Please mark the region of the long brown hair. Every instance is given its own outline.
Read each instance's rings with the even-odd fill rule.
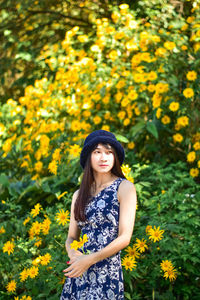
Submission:
[[[83,175],[77,198],[75,204],[74,210],[75,220],[80,221],[86,221],[85,210],[86,205],[87,205],[91,198],[91,186],[94,181],[93,168],[92,170],[91,161],[91,155],[92,151],[97,148],[98,144],[93,148],[88,156],[84,169]],[[106,143],[98,143],[103,145],[106,149],[110,149],[113,151],[115,159],[114,160],[114,165],[111,171],[114,175],[119,176],[117,177],[125,178],[125,177],[121,169],[120,163],[117,154],[115,150],[110,144]]]

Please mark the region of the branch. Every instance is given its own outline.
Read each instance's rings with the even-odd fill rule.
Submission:
[[[26,12],[29,12],[31,14],[35,14],[39,13],[44,14],[56,14],[64,18],[66,18],[71,19],[76,21],[80,21],[89,25],[91,24],[89,23],[84,20],[80,18],[70,16],[62,14],[63,13],[57,12],[56,12],[48,10],[41,11],[39,10],[29,10]]]

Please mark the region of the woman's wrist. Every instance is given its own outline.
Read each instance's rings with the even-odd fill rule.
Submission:
[[[95,253],[90,253],[89,255],[91,263],[91,265],[92,265],[98,262],[99,261],[98,258],[98,252],[93,252]]]

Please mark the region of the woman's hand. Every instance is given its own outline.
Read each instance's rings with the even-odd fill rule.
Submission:
[[[82,255],[83,255],[83,253],[77,250],[71,249],[72,250],[68,251],[68,256],[70,259],[70,261],[75,257]]]
[[[63,270],[65,276],[72,278],[73,277],[78,277],[82,275],[93,263],[93,262],[90,255],[85,255],[81,254],[83,255],[77,255],[72,257],[69,262],[70,265],[71,266],[66,269]]]

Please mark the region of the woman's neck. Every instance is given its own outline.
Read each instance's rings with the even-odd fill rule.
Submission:
[[[109,185],[115,180],[117,179],[117,176],[111,173],[106,173],[108,174],[103,173],[105,174],[94,174],[94,184],[95,190],[98,190],[104,188]]]

